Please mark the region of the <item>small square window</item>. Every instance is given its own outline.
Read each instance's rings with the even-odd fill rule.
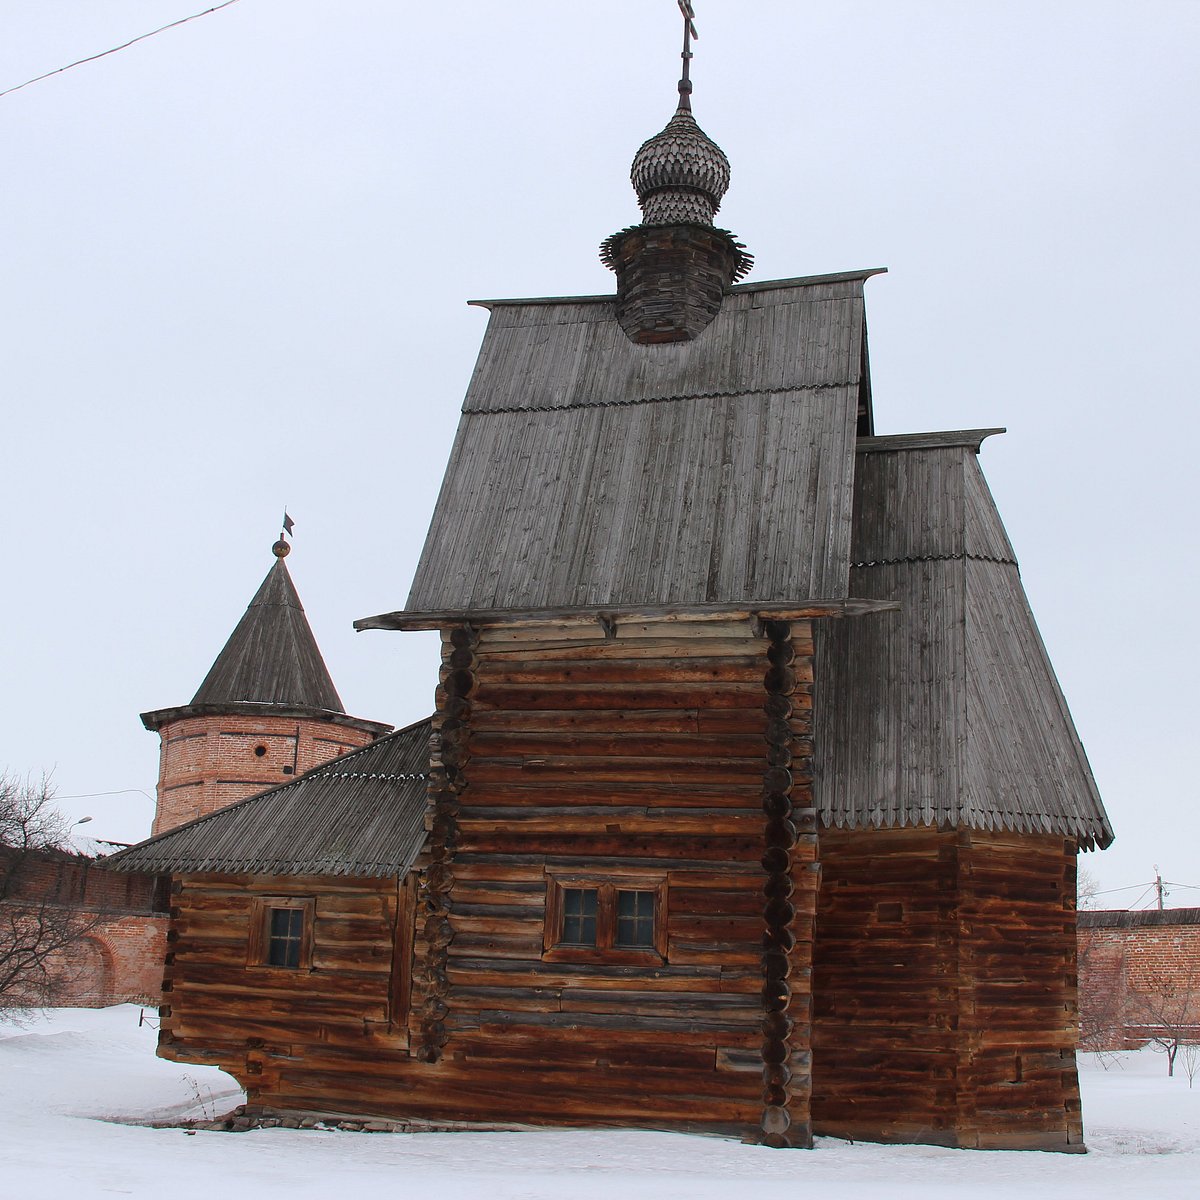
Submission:
[[[248,965],[289,970],[311,969],[315,901],[310,898],[278,897],[256,897],[252,904],[248,951]]]

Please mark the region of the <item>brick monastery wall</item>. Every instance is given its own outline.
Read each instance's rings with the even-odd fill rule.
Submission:
[[[1079,932],[1079,967],[1082,1050],[1112,1050],[1142,1045],[1155,1019],[1167,1019],[1194,1028],[1194,1036],[1200,1037],[1200,911],[1183,909],[1174,921],[1167,909],[1162,924],[1083,924],[1089,920],[1105,921],[1109,914],[1082,914]],[[1112,920],[1139,918],[1140,914],[1112,914]]]
[[[62,964],[63,985],[55,997],[60,1006],[99,1007],[122,1003],[159,1004],[169,918],[165,915],[132,914],[104,921],[66,955]]]
[[[53,998],[57,1005],[96,1007],[131,1001],[156,1004],[160,993],[167,923],[165,890],[153,876],[121,874],[101,869],[93,858],[59,851],[41,851],[18,858],[8,851],[0,867],[12,872],[9,904],[16,906],[59,906],[78,911],[82,920],[99,920],[91,930],[49,965],[61,982]]]
[[[186,717],[166,725],[160,730],[161,741],[157,815],[151,833],[160,833],[287,781],[328,761],[369,743],[374,738],[370,732],[320,719],[255,715]]]

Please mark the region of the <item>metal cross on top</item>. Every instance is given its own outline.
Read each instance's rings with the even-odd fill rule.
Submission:
[[[691,48],[691,39],[699,39],[695,24],[695,13],[691,0],[676,0],[684,19],[684,38],[682,55],[683,65],[682,76],[679,82],[680,107],[690,111],[690,95],[692,91],[692,84],[690,78],[690,61],[693,56]]]

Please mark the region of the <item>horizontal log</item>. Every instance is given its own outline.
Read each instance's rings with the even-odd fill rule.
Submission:
[[[547,792],[564,791],[576,782],[585,782],[593,790],[609,785],[618,786],[641,784],[663,793],[683,791],[691,782],[704,783],[710,789],[729,785],[761,788],[765,763],[761,756],[753,759],[725,759],[701,756],[670,758],[652,758],[629,755],[620,758],[546,755],[530,761],[481,757],[473,754],[467,777],[472,793],[477,783],[480,789],[519,787],[536,787]]]
[[[666,871],[671,885],[737,887],[745,880],[762,886],[761,850],[751,859],[717,862],[620,853],[605,857],[603,869],[606,875],[643,875],[648,871]],[[501,854],[460,850],[453,861],[455,878],[485,879],[492,878],[522,880],[543,879],[547,870],[584,871],[595,870],[595,863],[588,855],[511,853]]]
[[[742,683],[689,684],[676,686],[650,683],[643,686],[609,684],[582,689],[575,686],[523,685],[491,685],[472,696],[473,712],[508,710],[526,711],[543,709],[557,711],[574,709],[615,710],[705,709],[744,710],[757,715],[761,707],[761,689]]]
[[[677,941],[690,945],[709,943],[718,947],[728,944],[747,944],[759,949],[764,928],[764,920],[761,913],[744,916],[692,916],[684,917],[671,912],[668,921],[668,931],[669,941]]]
[[[557,1013],[513,1013],[503,1010],[473,1012],[468,1020],[464,1014],[454,1013],[454,1029],[494,1029],[498,1031],[513,1025],[554,1030],[569,1028],[593,1030],[623,1030],[636,1028],[663,1033],[691,1033],[698,1024],[727,1036],[741,1031],[745,1026],[733,1017],[719,1020],[717,1016],[680,1018],[654,1015],[639,1015],[582,1011],[565,1011]]]
[[[659,968],[642,966],[624,967],[608,964],[563,963],[546,960],[504,960],[453,956],[448,960],[447,974],[452,987],[465,986],[502,988],[509,987],[531,987],[560,988],[583,985],[592,990],[607,989],[621,991],[637,985],[656,991],[718,992],[726,989],[720,967],[682,967],[672,963]]]
[[[510,908],[533,908],[541,910],[545,904],[546,890],[545,880],[541,877],[531,881],[479,881],[465,878],[461,875],[456,875],[453,890],[454,903],[456,910],[466,905],[492,905]]]
[[[590,836],[607,832],[638,836],[687,837],[706,835],[711,838],[761,838],[764,821],[761,811],[738,809],[642,809],[625,806],[606,808],[587,806],[500,808],[463,805],[458,821],[458,833],[464,845],[475,844],[490,837],[537,837],[552,840],[557,837]]]
[[[712,636],[706,637],[676,636],[656,638],[619,637],[614,640],[591,640],[577,639],[551,643],[516,640],[480,643],[479,658],[491,664],[541,662],[562,662],[674,660],[688,658],[742,658],[766,663],[766,646],[762,640],[751,637],[748,632],[740,636]],[[812,641],[796,643],[796,653],[804,658],[814,654]]]
[[[503,623],[483,625],[478,629],[478,647],[482,649],[509,644],[553,645],[563,641],[589,641],[597,643],[649,640],[680,637],[721,639],[733,637],[758,636],[753,621],[742,617],[731,619],[708,613],[694,620],[629,618],[610,622],[608,629],[592,615],[582,616],[576,614],[572,620],[533,620],[516,624]],[[615,639],[610,632],[613,628],[616,632]]]
[[[601,687],[605,685],[617,685],[622,688],[646,686],[676,687],[680,685],[701,683],[746,684],[761,689],[766,660],[758,656],[740,655],[736,657],[683,657],[675,659],[655,658],[620,660],[605,658],[565,663],[550,661],[519,665],[512,661],[494,662],[483,657],[479,660],[474,671],[478,684],[478,695],[485,697],[495,687],[540,686]]]
[[[761,881],[746,877],[743,886],[735,888],[724,888],[687,886],[672,880],[669,896],[669,912],[672,921],[687,917],[719,916],[724,917],[761,917],[763,905]]]
[[[669,960],[672,965],[691,966],[717,966],[735,968],[757,969],[761,965],[762,955],[761,946],[724,946],[705,941],[693,941],[675,937],[669,947]]]
[[[462,796],[465,803],[496,807],[554,803],[586,805],[628,805],[666,807],[760,808],[762,789],[761,771],[747,772],[742,779],[717,784],[709,781],[698,772],[692,772],[679,783],[661,777],[653,782],[622,782],[592,783],[587,777],[558,781],[552,786],[534,770],[527,773],[528,782],[499,781],[485,777],[473,778],[469,791]]]
[[[516,729],[472,733],[470,743],[472,759],[523,759],[532,757],[563,756],[600,760],[609,757],[655,760],[677,758],[707,758],[764,761],[766,750],[762,720],[756,712],[750,729],[716,734],[701,734],[699,729],[683,734],[666,734],[606,728],[599,731],[561,730],[554,733]]]
[[[560,994],[560,1011],[564,1013],[612,1013],[635,1019],[639,1022],[648,1017],[687,1020],[701,1026],[713,1023],[735,1023],[741,1019],[757,1028],[761,1021],[762,1009],[760,998],[730,993],[707,993],[675,992],[664,994],[642,991],[619,992],[566,987]]]
[[[522,1024],[516,1021],[484,1029],[456,1027],[448,1044],[451,1056],[467,1050],[483,1059],[502,1048],[530,1044],[538,1047],[538,1057],[557,1062],[557,1049],[590,1052],[594,1059],[624,1059],[635,1066],[637,1054],[667,1047],[708,1051],[707,1070],[715,1069],[715,1046],[720,1045],[761,1052],[761,1030],[744,1022],[734,1031],[721,1034],[689,1025],[685,1031],[675,1031],[665,1037],[661,1028],[648,1026],[635,1027],[610,1020],[582,1021],[565,1015],[554,1031],[552,1044],[548,1043],[545,1022]]]
[[[708,837],[636,833],[604,836],[528,833],[492,833],[476,836],[464,832],[461,841],[462,850],[467,853],[499,855],[519,854],[552,856],[578,860],[590,860],[593,870],[596,860],[619,856],[646,860],[647,864],[737,860],[756,864],[762,853],[762,837]]]

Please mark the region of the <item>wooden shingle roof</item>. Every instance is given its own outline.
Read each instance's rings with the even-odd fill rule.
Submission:
[[[316,768],[286,784],[240,801],[104,859],[104,868],[161,875],[196,873],[383,877],[407,872],[425,840],[424,824],[431,724],[427,718]]]
[[[491,316],[428,535],[405,611],[360,621],[357,626],[395,628],[480,612],[626,608],[642,611],[688,605],[730,606],[845,599],[847,592],[855,434],[871,422],[863,298],[864,272],[734,287],[713,322],[692,341],[650,346],[631,343],[616,323],[612,297],[490,302]]]
[[[878,827],[949,823],[975,828],[1072,835],[1084,846],[1107,846],[1113,836],[1087,760],[1029,608],[1011,547],[976,459],[981,441],[995,429],[953,433],[860,439],[856,476],[851,591],[857,596],[900,601],[900,610],[857,621],[820,622],[817,665],[815,790],[820,817],[835,826]]]
[[[250,712],[284,715],[313,715],[379,735],[392,726],[348,716],[328,671],[283,558],[278,557],[189,704],[141,714],[144,726],[152,730],[181,717],[211,713]]]
[[[244,702],[272,703],[338,712],[345,711],[320,652],[284,560],[278,557],[193,698],[192,704],[234,704]]]

